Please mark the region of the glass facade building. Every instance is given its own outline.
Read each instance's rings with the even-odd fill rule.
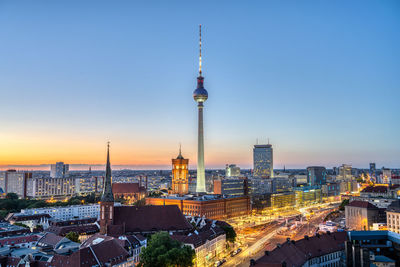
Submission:
[[[310,186],[327,184],[326,183],[326,176],[327,174],[326,169],[325,167],[317,166],[310,166],[312,167],[307,167],[307,181]]]
[[[253,176],[255,177],[272,178],[273,176],[273,150],[272,145],[268,144],[266,145],[254,145],[253,152]]]

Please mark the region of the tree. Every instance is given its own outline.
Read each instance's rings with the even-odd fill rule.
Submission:
[[[169,267],[173,266],[180,267],[189,267],[193,266],[193,261],[195,256],[195,252],[190,246],[184,245],[180,242],[171,238],[167,232],[160,232],[152,235],[148,243],[147,247],[143,249],[140,255],[140,262],[139,266],[144,267]]]
[[[6,197],[4,198],[12,200],[17,200],[19,198],[17,194],[15,193],[7,193]]]
[[[344,199],[340,205],[339,208],[339,210],[343,211],[344,209],[345,211],[345,205],[346,207],[349,203],[349,199]]]
[[[72,232],[72,231],[68,233],[67,234],[65,237],[74,242],[79,243],[80,243],[79,236],[80,235],[76,232]]]
[[[151,197],[158,197],[162,195],[162,192],[158,191],[153,191],[149,192],[148,196]]]
[[[138,207],[147,205],[146,204],[146,199],[144,198],[142,199],[141,199],[133,203],[133,206],[137,206]]]
[[[21,223],[18,222],[14,223],[14,225],[19,226],[26,228],[29,228],[29,226],[26,226],[28,225]]]
[[[225,225],[227,226],[222,226],[222,228],[225,232],[226,236],[226,240],[232,243],[234,243],[236,238],[236,233],[234,229],[232,228],[234,227],[229,226]]]
[[[70,201],[68,201],[70,205],[80,205],[81,203],[82,202],[78,199],[74,199]]]

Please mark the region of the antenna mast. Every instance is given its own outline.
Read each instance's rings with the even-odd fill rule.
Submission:
[[[201,40],[201,23],[199,26],[199,76],[202,76],[202,63],[201,48],[202,43]]]

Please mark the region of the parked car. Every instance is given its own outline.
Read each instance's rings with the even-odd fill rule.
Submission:
[[[215,267],[218,267],[224,264],[226,261],[225,259],[221,260],[220,260],[216,262],[215,263]]]
[[[231,257],[233,257],[242,251],[241,247],[240,249],[239,247],[238,249],[232,252],[231,253]]]

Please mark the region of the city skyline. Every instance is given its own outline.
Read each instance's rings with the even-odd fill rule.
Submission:
[[[76,164],[104,165],[104,141],[111,140],[113,144],[113,164],[125,166],[168,169],[181,141],[183,154],[190,160],[192,170],[196,161],[196,110],[191,99],[197,72],[197,28],[200,22],[207,37],[203,65],[212,97],[207,102],[207,114],[205,118],[205,169],[218,168],[233,163],[243,168],[252,168],[252,147],[258,137],[263,144],[270,138],[274,148],[274,168],[295,168],[320,165],[330,168],[345,163],[366,168],[371,161],[380,166],[395,168],[400,166],[399,113],[396,106],[399,98],[400,40],[398,33],[400,21],[396,13],[400,8],[398,3],[391,1],[378,5],[372,0],[363,5],[349,4],[346,11],[334,4],[319,5],[311,1],[289,7],[273,2],[244,7],[234,3],[221,15],[222,5],[205,2],[203,9],[210,11],[190,17],[187,12],[195,7],[191,4],[171,4],[173,16],[164,13],[169,6],[122,2],[118,7],[101,1],[91,14],[91,4],[69,3],[66,11],[61,4],[15,4],[6,1],[1,4],[0,23],[8,26],[0,29],[4,42],[0,43],[3,63],[0,67],[0,89],[4,100],[0,108],[2,127],[0,134],[0,170],[10,165],[24,165],[53,164],[58,161],[68,162],[73,170]],[[155,21],[146,19],[150,7]],[[69,15],[73,10],[76,21],[71,21]],[[318,24],[322,15],[326,15],[323,25]],[[359,15],[356,19],[351,16],[356,9]],[[188,22],[181,26],[179,19],[184,19]],[[234,16],[248,20],[238,22]],[[103,20],[106,15],[113,19]],[[253,17],[245,16],[250,11]]]

